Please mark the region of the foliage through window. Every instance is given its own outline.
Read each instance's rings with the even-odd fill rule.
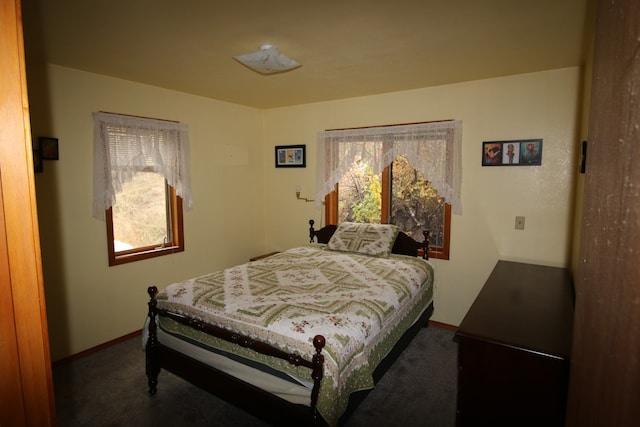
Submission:
[[[177,197],[173,188],[169,186],[163,176],[152,172],[139,172],[132,179],[124,185],[114,204],[107,213],[107,230],[110,266],[184,250],[181,198]]]
[[[113,206],[112,217],[114,232],[114,244],[116,252],[134,248],[150,246],[158,246],[166,243],[170,230],[170,223],[167,219],[166,182],[161,175],[151,172],[138,172],[130,182],[126,183]]]
[[[446,247],[448,252],[449,241],[445,241],[445,226],[448,230],[450,225],[446,219],[446,201],[438,195],[437,190],[425,179],[424,175],[409,165],[406,157],[402,156],[392,162],[391,173],[392,177],[390,190],[391,196],[389,222],[398,226],[413,238],[419,241],[423,238],[422,231],[426,229],[430,232],[429,240],[434,249],[441,251]]]
[[[343,177],[339,183],[337,192],[338,196],[338,223],[347,221],[369,223],[393,223],[410,236],[419,241],[424,240],[423,231],[427,229],[430,233],[429,239],[432,250],[430,256],[434,258],[448,259],[449,247],[450,207],[421,172],[410,166],[406,156],[400,156],[393,161],[392,165],[384,170],[382,174],[375,175],[372,168],[359,158],[354,162],[353,166]],[[382,202],[389,199],[388,204]]]

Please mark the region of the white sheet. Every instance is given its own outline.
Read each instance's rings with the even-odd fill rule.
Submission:
[[[159,327],[157,331],[158,340],[164,345],[208,365],[277,396],[294,404],[310,405],[312,382],[305,382],[292,377],[295,380],[303,384],[298,385],[292,382],[272,375],[228,358],[223,355],[209,351],[199,346],[190,343],[165,332]],[[142,337],[144,350],[148,337],[147,329],[149,322],[147,318],[143,331]]]

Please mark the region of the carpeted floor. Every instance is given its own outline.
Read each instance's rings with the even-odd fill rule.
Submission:
[[[268,424],[166,372],[160,373],[157,395],[148,396],[141,339],[137,337],[112,346],[107,349],[70,363],[57,366],[54,370],[54,382],[58,423],[60,427],[83,426],[198,426],[262,427]],[[453,427],[455,423],[457,383],[457,345],[453,340],[453,332],[431,326],[421,330],[404,352],[347,421],[345,427],[363,427],[392,426]]]

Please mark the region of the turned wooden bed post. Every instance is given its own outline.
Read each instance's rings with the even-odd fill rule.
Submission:
[[[423,230],[423,237],[424,235],[423,245],[422,250],[423,248],[423,259],[429,259],[428,253],[429,251],[429,239],[430,231],[428,230]]]
[[[318,424],[320,420],[317,408],[317,404],[322,378],[323,380],[323,374],[324,356],[321,354],[326,342],[324,336],[320,335],[315,335],[313,342],[316,352],[312,358],[313,367],[312,370],[312,377],[314,381],[314,384],[311,395],[311,406],[314,425]]]
[[[149,309],[148,312],[149,321],[148,326],[148,338],[146,344],[146,372],[148,380],[149,394],[154,395],[157,390],[158,377],[160,369],[157,352],[158,339],[157,336],[157,324],[156,320],[157,308],[157,302],[155,298],[158,292],[157,286],[150,286],[147,291],[150,297],[148,304]]]
[[[315,235],[314,225],[314,221],[312,218],[309,222],[310,227],[309,229],[310,243],[314,243]]]

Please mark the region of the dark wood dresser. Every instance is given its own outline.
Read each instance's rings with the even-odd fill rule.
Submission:
[[[563,426],[566,407],[573,322],[573,288],[571,275],[568,269],[505,261],[499,261],[456,332],[456,337],[459,341],[459,361],[457,426]]]

